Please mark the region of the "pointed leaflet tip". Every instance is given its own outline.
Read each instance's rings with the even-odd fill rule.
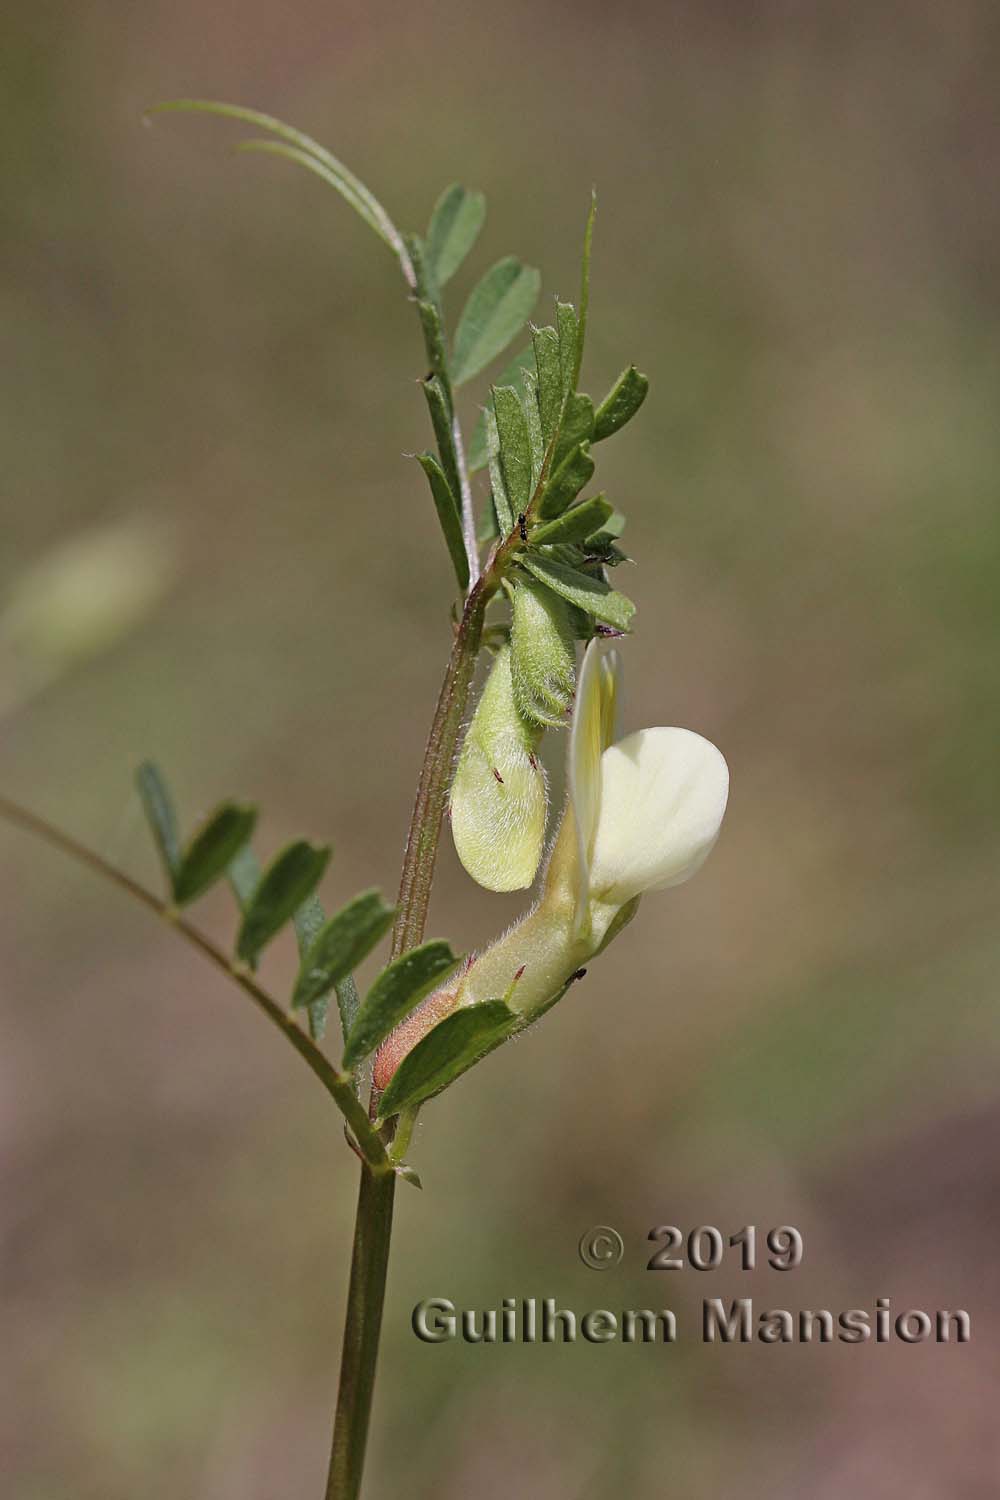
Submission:
[[[649,386],[648,379],[633,366],[629,366],[622,373],[596,411],[594,424],[593,441],[601,441],[620,429],[636,414],[646,397]]]
[[[153,762],[145,761],[136,769],[135,784],[159,855],[172,890],[181,861],[180,840],[173,802],[165,778]]]
[[[469,581],[469,567],[462,534],[459,502],[451,487],[445,474],[437,460],[432,454],[426,452],[415,455],[427,477],[437,515],[460,590],[465,591]]]
[[[222,805],[201,825],[184,850],[173,883],[175,900],[180,906],[193,901],[225,874],[232,860],[252,835],[257,816],[257,808],[229,802]]]

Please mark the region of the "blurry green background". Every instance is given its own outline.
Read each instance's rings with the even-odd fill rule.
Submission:
[[[144,106],[180,94],[226,97],[283,115],[327,143],[368,181],[403,227],[421,227],[441,186],[457,177],[489,195],[488,227],[449,304],[493,258],[512,251],[544,269],[544,295],[572,295],[589,186],[600,192],[586,386],[599,395],[631,359],[653,382],[642,417],[601,451],[601,483],[628,509],[638,630],[626,649],[626,724],[682,723],[715,739],[732,765],[732,803],[719,847],[694,883],[646,902],[629,934],[533,1035],[493,1058],[426,1112],[413,1151],[427,1190],[401,1192],[367,1493],[602,1500],[605,1496],[986,1497],[1000,1482],[995,1410],[1000,1090],[997,678],[1000,671],[999,14],[987,0],[860,4],[475,5],[57,3],[6,15],[0,611],[0,785],[148,879],[156,874],[129,783],[135,760],[151,752],[169,769],[188,820],[231,792],[262,803],[262,852],[301,832],[334,841],[328,901],[375,883],[393,891],[423,738],[449,638],[449,568],[419,471],[401,455],[426,443],[419,337],[391,259],[333,193],[282,162],[232,158],[223,123],[171,116],[143,129]],[[0,828],[0,1110],[4,1292],[0,1443],[15,1500],[267,1500],[321,1492],[347,1268],[356,1169],[323,1093],[242,998],[140,910],[18,833]],[[26,675],[11,617],[67,542],[85,548],[122,523],[156,574],[127,634],[58,674]],[[693,1330],[702,1296],[752,1294],[761,1306],[968,1307],[976,1340],[968,1347],[703,1348]],[[674,1306],[688,1334],[675,1348],[422,1346],[408,1330],[413,1302],[435,1294],[477,1309],[531,1294],[576,1307]],[[647,1274],[647,1229],[662,1224],[799,1225],[807,1259],[793,1274]],[[430,927],[464,948],[487,939],[518,907],[472,888],[446,847]],[[578,1263],[575,1244],[590,1223],[615,1224],[626,1239],[625,1265],[600,1277]],[[127,544],[104,587],[143,590]],[[227,939],[234,919],[221,894],[198,917]],[[266,973],[280,987],[294,962],[281,946]]]

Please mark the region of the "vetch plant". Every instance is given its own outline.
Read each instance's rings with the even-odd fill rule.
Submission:
[[[0,798],[0,814],[87,864],[155,911],[242,988],[303,1058],[342,1114],[349,1142],[362,1166],[327,1500],[352,1500],[360,1491],[385,1290],[394,1194],[399,1178],[420,1186],[407,1154],[418,1110],[483,1058],[547,1013],[632,919],[644,895],[683,882],[697,870],[718,837],[728,794],[727,764],[713,744],[686,729],[657,727],[622,735],[619,720],[621,640],[631,631],[635,606],[610,580],[622,561],[623,514],[593,485],[598,445],[623,428],[646,399],[647,380],[631,365],[597,404],[580,387],[588,319],[593,203],[587,220],[578,303],[556,302],[551,322],[529,325],[540,291],[540,274],[508,255],[476,283],[449,337],[444,291],[474,245],[486,214],[483,196],[453,184],[439,198],[424,236],[402,234],[366,186],[318,143],[269,116],[236,106],[188,99],[159,108],[224,115],[261,131],[240,149],[273,153],[308,169],[343,197],[393,255],[418,316],[427,370],[421,381],[434,447],[418,454],[455,577],[454,636],[420,771],[396,902],[370,889],[328,916],[317,895],[331,849],[299,839],[262,864],[255,850],[258,810],[231,798],[185,837],[165,777],[151,762],[140,767],[135,781],[167,883],[163,899],[28,810]],[[490,891],[540,890],[524,917],[481,953],[460,957],[446,941],[424,937],[436,856],[446,810],[458,855],[470,876]],[[238,915],[232,953],[217,947],[182,913],[219,882],[229,882]],[[298,976],[286,1001],[269,994],[256,975],[263,950],[290,925],[301,955]],[[548,788],[540,751],[546,735],[563,733],[569,794],[547,856]],[[485,406],[467,445],[458,417],[458,390],[486,371],[521,333],[525,346],[483,392]],[[389,959],[362,997],[353,978],[357,965],[391,933]],[[477,703],[470,703],[480,653],[493,658]],[[473,475],[486,473],[482,506],[474,507]],[[326,1034],[331,1001],[339,1024]]]

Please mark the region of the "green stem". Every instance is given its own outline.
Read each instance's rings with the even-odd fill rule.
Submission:
[[[325,1500],[355,1500],[360,1490],[370,1416],[385,1295],[395,1187],[394,1174],[377,1176],[362,1164],[337,1403]]]
[[[387,1278],[395,1183],[395,1174],[376,1175],[362,1162],[339,1387],[325,1500],[355,1500],[359,1494],[370,1415]],[[434,715],[421,769],[404,856],[392,950],[394,958],[421,942],[425,929],[442,818],[480,644],[485,607],[497,585],[492,572],[473,586],[458,628]]]
[[[399,890],[397,916],[392,936],[393,959],[421,942],[426,924],[442,819],[480,645],[485,607],[496,586],[486,574],[475,586],[468,598],[439,695],[422,764],[405,851]]]

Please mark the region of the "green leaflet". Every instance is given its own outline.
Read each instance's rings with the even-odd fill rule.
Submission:
[[[569,454],[551,476],[542,495],[538,509],[539,519],[547,520],[561,514],[593,476],[595,465],[589,453],[589,444],[585,443],[580,445]]]
[[[242,846],[250,840],[257,818],[257,811],[255,807],[226,802],[208,817],[184,850],[173,882],[174,899],[181,906],[194,900],[224,875],[232,860]]]
[[[300,961],[304,958],[314,940],[325,923],[324,909],[317,896],[311,895],[295,913],[294,922]],[[353,976],[348,975],[336,982],[335,988],[344,1039],[348,1033],[359,1003],[358,994]],[[307,1008],[310,1033],[314,1040],[321,1040],[325,1032],[329,998],[329,989],[324,994],[310,1003]]]
[[[528,319],[537,299],[540,286],[540,272],[524,265],[516,257],[507,257],[494,264],[472,291],[461,315],[455,337],[452,376],[453,385],[460,385],[479,372],[503,350]]]
[[[554,326],[533,329],[533,348],[539,381],[538,396],[542,433],[546,445],[550,442],[558,427],[562,409],[563,395],[560,355],[559,336]]]
[[[578,444],[589,442],[592,437],[595,417],[593,405],[589,396],[581,394],[570,394],[566,399],[561,426],[552,461],[552,471],[557,470],[563,461]]]
[[[452,409],[444,386],[439,376],[431,374],[429,378],[419,381],[427,403],[442,466],[453,494],[458,497],[461,491],[452,426]]]
[[[446,941],[432,940],[410,950],[383,969],[372,985],[360,1007],[346,1041],[343,1062],[344,1067],[351,1070],[375,1049],[430,991],[437,988],[440,982],[459,961]]]
[[[531,535],[532,542],[539,545],[587,540],[596,533],[601,534],[601,530],[616,513],[602,493],[570,507],[560,516],[533,529]]]
[[[248,962],[255,962],[260,952],[293,916],[300,906],[314,891],[324,873],[330,858],[330,848],[314,846],[302,839],[291,844],[278,854],[258,880],[244,914],[237,941],[237,955]]]
[[[557,323],[559,338],[559,353],[562,391],[564,397],[569,396],[575,389],[578,350],[579,346],[579,327],[576,312],[572,304],[557,302]]]
[[[245,914],[250,905],[261,877],[261,867],[251,845],[246,844],[229,864],[228,878],[237,900],[240,911]],[[322,906],[314,893],[306,899],[294,914],[294,923],[300,959],[325,920]],[[308,1007],[309,1032],[313,1040],[321,1040],[325,1031],[328,998],[324,995]],[[342,982],[356,995],[352,978]]]
[[[649,387],[648,379],[637,371],[636,366],[629,366],[620,376],[595,413],[593,436],[594,441],[603,440],[621,428],[636,414],[646,397]]]
[[[466,456],[466,467],[470,474],[485,468],[488,462],[488,455],[485,416],[485,410],[481,411],[471,435]],[[495,384],[499,386],[516,386],[523,370],[534,368],[534,350],[529,346],[518,353],[503,370]]]
[[[436,458],[428,452],[416,455],[428,479],[434,504],[460,589],[465,590],[469,581],[469,566],[463,536],[458,500]]]
[[[292,998],[292,1007],[297,1008],[309,1005],[349,975],[388,930],[395,916],[395,909],[386,905],[377,890],[369,890],[356,897],[327,921],[313,939],[302,961]]]
[[[230,885],[234,893],[241,914],[245,914],[252,900],[261,876],[261,867],[251,844],[247,843],[241,848],[230,862],[227,872]]]
[[[577,345],[574,370],[573,389],[578,387],[585,345],[587,321],[589,311],[591,258],[594,223],[596,215],[596,192],[592,189],[590,205],[585,229],[581,267],[581,285]]]
[[[567,603],[534,579],[520,575],[515,582],[504,583],[511,600],[511,676],[514,700],[521,715],[531,724],[564,728],[566,713],[572,703],[575,690],[575,645]]]
[[[425,244],[425,254],[429,268],[439,287],[443,287],[456,271],[471,250],[481,230],[486,214],[486,201],[483,193],[467,191],[461,184],[455,183],[446,188],[436,203],[428,227]]]
[[[505,1041],[517,1028],[521,1020],[502,1000],[492,1000],[454,1011],[437,1024],[404,1058],[391,1079],[379,1103],[380,1120],[384,1121],[405,1108],[410,1108],[442,1090],[489,1052]]]
[[[512,386],[493,387],[493,402],[500,448],[500,456],[508,502],[514,519],[526,510],[531,493],[532,455],[526,419],[519,394]]]
[[[531,471],[531,481],[530,488],[532,495],[540,479],[545,455],[545,444],[542,432],[538,395],[538,379],[536,369],[527,367],[521,371],[521,380],[523,391],[523,406],[527,429],[530,453]]]
[[[522,559],[524,565],[540,581],[569,602],[601,622],[623,632],[629,631],[635,612],[635,604],[625,596],[613,590],[603,580],[578,571],[550,558],[535,553],[526,553]]]
[[[501,459],[499,432],[495,412],[490,408],[486,414],[486,427],[489,458],[489,471],[493,501],[493,505],[500,534],[505,535],[511,531],[514,523],[514,517],[508,497]]]
[[[158,767],[153,762],[144,762],[136,769],[135,784],[159,855],[172,890],[181,860],[180,839],[174,806],[168,786]]]

